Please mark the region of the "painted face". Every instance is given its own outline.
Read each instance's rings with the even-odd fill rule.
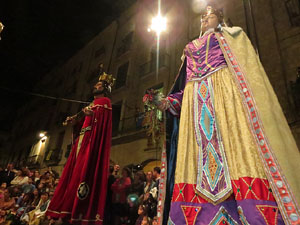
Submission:
[[[104,93],[104,86],[102,81],[97,82],[94,86],[93,91],[94,96],[95,95],[99,95]]]
[[[214,14],[210,14],[208,15],[207,15],[201,19],[201,31],[204,32],[205,32],[211,28],[217,28],[218,24],[219,24],[219,20],[217,16]]]

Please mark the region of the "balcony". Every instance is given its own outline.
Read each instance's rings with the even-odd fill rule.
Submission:
[[[144,138],[146,137],[146,133],[143,127],[144,113],[138,113],[140,114],[134,116],[125,118],[119,121],[119,127],[118,125],[116,129],[113,129],[112,134],[113,138],[112,139],[112,144],[115,145],[122,143],[126,143],[139,139]]]
[[[46,152],[44,161],[47,166],[53,166],[58,165],[61,159],[63,150],[61,149],[50,149],[50,150]]]
[[[29,156],[27,159],[26,166],[27,164],[29,168],[38,168],[40,165],[41,157],[38,155],[32,155],[34,156]]]
[[[141,65],[139,69],[139,73],[141,78],[146,76],[150,74],[155,72],[156,70],[156,59],[154,56],[154,59]],[[159,69],[164,68],[162,67],[167,67],[168,69],[169,63],[169,55],[167,54],[161,54],[159,58]]]

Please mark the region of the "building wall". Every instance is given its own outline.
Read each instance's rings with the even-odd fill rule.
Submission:
[[[161,144],[154,148],[149,142],[144,131],[136,127],[136,113],[143,111],[142,97],[149,88],[162,86],[164,94],[168,93],[179,70],[183,49],[188,42],[199,36],[200,22],[199,9],[190,4],[190,1],[163,1],[162,14],[166,15],[168,23],[167,31],[161,34],[160,51],[161,55],[159,71],[156,75],[155,68],[151,67],[154,59],[153,54],[156,49],[156,36],[151,32],[147,32],[151,19],[155,15],[157,10],[156,2],[141,0],[125,11],[105,29],[63,65],[52,70],[37,86],[35,91],[76,100],[91,101],[91,88],[98,78],[99,64],[104,63],[104,70],[118,78],[119,67],[129,62],[128,72],[124,85],[113,89],[112,98],[113,105],[121,104],[120,116],[113,123],[119,122],[113,137],[111,153],[111,160],[123,166],[131,164],[138,164],[149,159],[160,159]],[[300,59],[299,51],[300,45],[300,28],[291,25],[284,1],[266,0],[251,0],[252,5],[243,4],[247,1],[233,0],[220,2],[226,18],[234,25],[242,27],[249,37],[257,51],[276,93],[299,146],[300,142],[300,134],[299,117],[295,112],[295,105],[291,96],[290,81],[296,81],[296,69],[299,65]],[[81,110],[85,104],[51,100],[35,99],[18,112],[19,119],[13,132],[16,141],[12,149],[13,154],[8,160],[27,159],[26,151],[19,151],[33,145],[38,140],[36,136],[40,130],[47,130],[49,144],[43,155],[55,148],[60,132],[65,131],[64,137],[58,159],[53,164],[54,169],[60,173],[67,159],[68,148],[72,141],[71,136],[72,132],[71,127],[62,127],[61,123],[67,115],[72,115]],[[132,31],[132,37],[130,47],[126,48],[126,39]],[[39,167],[44,168],[49,165],[44,158]]]

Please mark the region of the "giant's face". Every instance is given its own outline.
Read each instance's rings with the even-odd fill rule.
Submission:
[[[94,96],[97,95],[103,94],[104,93],[104,89],[105,89],[102,81],[97,82],[94,86],[93,91]]]
[[[210,29],[211,28],[217,28],[218,24],[219,24],[219,20],[217,16],[216,15],[211,13],[211,14],[206,15],[202,17],[201,22],[201,30],[203,33]]]

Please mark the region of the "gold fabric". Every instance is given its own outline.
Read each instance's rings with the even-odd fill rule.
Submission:
[[[213,101],[215,107],[216,119],[222,138],[230,175],[232,180],[241,177],[247,177],[266,178],[259,156],[256,149],[257,148],[252,135],[248,126],[247,119],[243,108],[239,91],[238,91],[231,74],[228,68],[224,68],[211,75],[213,87],[214,97]],[[177,155],[177,161],[175,177],[175,183],[183,183],[196,184],[197,178],[197,168],[198,150],[193,123],[194,119],[193,110],[193,93],[194,82],[188,82],[184,90],[180,121],[178,146]]]
[[[76,159],[78,155],[81,147],[82,141],[84,137],[85,133],[80,133],[77,147],[76,152]]]
[[[299,205],[300,202],[300,175],[299,171],[300,155],[297,146],[281,108],[277,98],[266,74],[262,66],[258,57],[245,33],[239,28],[236,27],[232,28],[224,28],[223,34],[229,46],[233,53],[238,59],[239,64],[246,75],[247,80],[253,94],[260,118],[264,127],[264,131],[272,150],[275,155],[283,173],[285,176]]]
[[[212,83],[214,91],[214,100],[215,112],[219,130],[220,130],[225,151],[230,174],[232,180],[236,180],[241,177],[253,177],[266,179],[263,167],[257,151],[257,146],[251,133],[248,124],[246,115],[242,104],[242,100],[239,91],[236,86],[231,74],[227,67],[212,75]]]
[[[196,140],[194,128],[193,123],[193,82],[188,82],[184,90],[184,94],[182,104],[180,120],[179,133],[178,143],[177,156],[175,176],[175,183],[183,183],[196,184],[197,170],[197,152],[198,146]]]

